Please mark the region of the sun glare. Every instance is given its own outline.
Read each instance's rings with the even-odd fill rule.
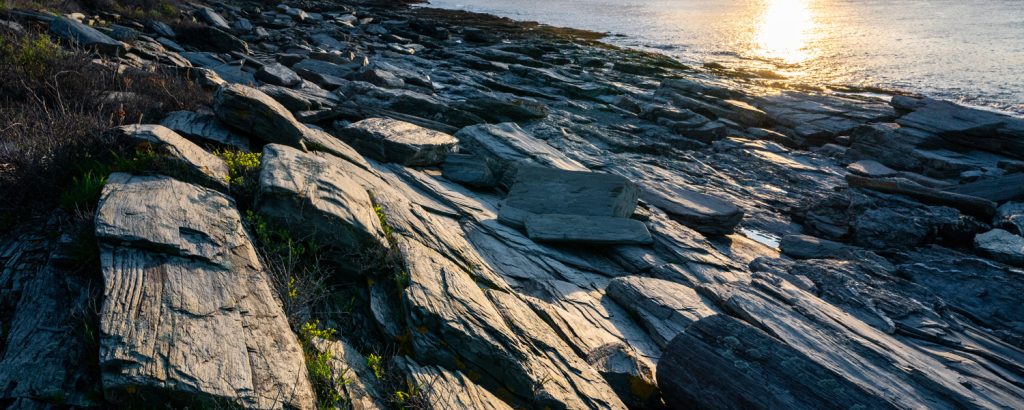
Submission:
[[[791,64],[799,63],[807,60],[810,56],[807,49],[807,41],[814,24],[813,16],[808,4],[809,0],[768,0],[761,18],[756,37],[759,55],[766,58],[779,60]]]

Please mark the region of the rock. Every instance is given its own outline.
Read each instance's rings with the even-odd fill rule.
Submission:
[[[309,150],[324,152],[335,156],[364,169],[369,169],[370,167],[365,158],[354,149],[332,135],[320,130],[311,128],[307,128],[304,132],[302,143]]]
[[[305,126],[298,122],[290,112],[276,101],[265,94],[254,88],[236,84],[221,86],[214,95],[213,109],[219,119],[229,126],[233,127],[265,142],[298,146],[304,135]]]
[[[501,203],[498,217],[500,221],[518,227],[523,226],[528,216],[532,213],[628,218],[636,208],[638,192],[636,184],[618,175],[578,171],[570,171],[532,166],[521,166],[517,172],[515,182],[505,200]]]
[[[169,25],[163,22],[156,20],[151,20],[146,23],[146,27],[153,33],[159,36],[169,38],[175,38],[177,35],[173,28]]]
[[[255,73],[255,78],[261,81],[275,85],[287,87],[291,87],[299,84],[303,81],[296,73],[287,67],[279,63],[271,63],[263,66]]]
[[[239,18],[231,23],[231,27],[234,32],[243,34],[250,33],[254,30],[254,25],[247,19],[243,18]]]
[[[477,156],[463,154],[451,153],[446,156],[445,162],[441,165],[444,177],[454,182],[472,187],[485,188],[492,187],[497,184],[497,180],[487,161]]]
[[[119,25],[110,25],[110,37],[116,40],[129,43],[137,41],[139,39],[140,33],[136,30],[132,28]]]
[[[1024,120],[992,112],[969,108],[946,101],[930,99],[924,99],[916,104],[913,111],[897,119],[896,122],[905,127],[915,128],[944,138],[952,143],[996,153],[1012,155],[1018,158],[1024,158]]]
[[[213,10],[207,7],[199,7],[196,11],[197,16],[211,26],[223,30],[231,30],[230,26],[224,18]]]
[[[1020,235],[1024,234],[1024,203],[1020,202],[1007,202],[997,209],[994,225],[1015,234]]]
[[[986,199],[957,193],[940,191],[923,186],[903,178],[869,178],[852,175],[847,175],[846,179],[850,186],[864,188],[887,193],[907,196],[926,203],[952,207],[969,214],[989,219],[995,214],[995,203]]]
[[[874,160],[862,160],[850,164],[846,167],[850,172],[867,177],[880,178],[897,176],[900,173]]]
[[[250,143],[249,139],[233,133],[221,124],[214,115],[197,113],[189,111],[174,111],[161,121],[161,125],[181,134],[187,137],[218,145],[231,147],[246,152],[250,151]]]
[[[882,409],[895,407],[879,399],[830,369],[815,362],[799,351],[758,329],[725,315],[714,315],[697,320],[667,346],[657,368],[657,380],[668,408],[747,409],[833,409],[863,408]]]
[[[396,359],[397,366],[407,375],[406,385],[419,386],[418,390],[425,402],[429,404],[431,409],[468,409],[491,410],[513,410],[510,406],[473,382],[470,378],[457,371],[452,371],[436,366],[421,366],[409,358],[400,357]]]
[[[314,400],[301,348],[287,321],[231,199],[214,191],[183,183],[164,176],[143,177],[117,173],[110,175],[97,210],[95,221],[105,288],[101,313],[99,362],[106,399],[121,404],[162,402],[171,405],[211,404],[225,402],[249,408],[314,408]]]
[[[266,94],[284,106],[293,113],[298,112],[328,108],[333,109],[339,102],[339,98],[335,95],[310,82],[303,82],[298,89],[294,89],[273,85],[263,85],[259,87],[260,91]]]
[[[780,250],[787,255],[797,259],[825,259],[839,256],[850,249],[850,246],[836,242],[805,235],[785,235],[780,242]]]
[[[330,358],[327,363],[335,380],[344,380],[344,383],[336,383],[337,392],[342,398],[343,402],[348,403],[351,410],[380,410],[387,409],[387,398],[374,373],[367,365],[366,359],[347,343],[343,340],[327,340],[315,337],[311,342],[313,348],[322,353],[330,353]]]
[[[546,117],[550,111],[547,106],[535,100],[504,93],[487,93],[476,97],[466,99],[459,108],[477,115],[492,123],[527,121]]]
[[[293,65],[292,68],[300,75],[314,82],[320,76],[326,75],[341,78],[346,78],[356,71],[360,66],[353,64],[341,65],[314,59],[305,59]]]
[[[365,155],[383,162],[394,162],[409,166],[422,166],[439,165],[444,162],[447,154],[453,150],[459,141],[450,135],[405,122],[386,118],[371,118],[351,124],[340,131],[341,135],[355,148]]]
[[[529,239],[540,242],[560,242],[613,245],[646,245],[654,242],[647,228],[642,222],[631,219],[588,215],[531,214],[525,218],[524,225]]]
[[[475,125],[464,128],[454,135],[459,141],[461,146],[472,152],[494,161],[497,166],[495,170],[499,180],[508,185],[513,182],[516,170],[520,164],[530,164],[575,171],[587,171],[586,167],[557,150],[546,143],[528,134],[516,124],[512,123]]]
[[[259,180],[260,186],[256,202],[256,209],[268,218],[294,233],[296,237],[308,238],[330,250],[333,258],[340,260],[366,252],[365,247],[387,248],[388,244],[370,198],[366,191],[352,179],[339,163],[341,159],[325,154],[307,153],[285,146],[270,144],[264,148]]]
[[[116,132],[128,139],[131,143],[151,149],[160,156],[166,158],[177,165],[170,168],[180,167],[183,171],[181,177],[188,179],[194,179],[203,185],[222,190],[227,188],[228,180],[228,167],[223,160],[182,137],[170,129],[161,125],[128,125],[116,128]]]
[[[125,50],[125,44],[111,38],[95,29],[80,22],[63,17],[54,17],[49,24],[49,32],[64,40],[81,47],[95,49],[106,54],[122,54]]]
[[[390,88],[400,88],[404,87],[405,83],[402,79],[389,71],[377,68],[369,67],[365,67],[359,74],[359,78],[362,80],[378,86]]]
[[[945,191],[963,195],[981,198],[994,202],[999,203],[1005,202],[1013,200],[1024,199],[1024,173],[1011,174],[983,179],[976,182],[958,185],[946,188]]]
[[[599,372],[629,408],[651,408],[659,406],[661,403],[655,379],[653,366],[638,357],[638,353],[627,345],[620,343],[609,343],[589,352],[585,358],[586,362]]]
[[[733,204],[718,198],[679,187],[669,186],[644,186],[639,197],[646,202],[663,210],[674,219],[687,226],[701,233],[711,235],[720,235],[732,233],[743,217],[743,212]]]
[[[246,42],[231,34],[227,28],[223,30],[218,28],[203,26],[195,29],[193,33],[186,38],[184,35],[180,38],[183,41],[187,40],[208,50],[224,53],[229,53],[234,52],[247,55],[251,53],[248,45]]]
[[[659,347],[666,348],[671,340],[693,323],[701,319],[719,313],[715,306],[688,286],[660,279],[637,276],[627,276],[614,279],[608,284],[607,295],[625,308],[645,327]]]
[[[990,231],[976,236],[974,240],[974,244],[978,252],[997,261],[1020,267],[1024,267],[1024,238],[1001,229],[995,229]]]

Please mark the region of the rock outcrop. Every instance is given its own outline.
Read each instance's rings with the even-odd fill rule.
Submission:
[[[450,135],[418,126],[414,124],[383,118],[371,118],[348,125],[340,132],[351,145],[364,154],[379,161],[397,163],[409,166],[422,166],[439,165],[444,162],[447,154],[453,150],[458,141]]]
[[[314,397],[307,377],[301,348],[288,323],[231,199],[219,193],[161,176],[145,177],[114,173],[106,185],[95,220],[105,287],[100,320],[100,361],[105,395],[110,400],[122,403],[165,401],[182,405],[210,405],[228,403],[254,408],[313,408]]]

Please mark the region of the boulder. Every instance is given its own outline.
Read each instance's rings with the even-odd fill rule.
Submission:
[[[196,15],[201,19],[211,26],[223,30],[231,30],[230,26],[222,16],[213,10],[207,7],[199,7],[196,11]]]
[[[371,118],[351,124],[339,132],[356,149],[367,156],[383,162],[394,162],[409,166],[424,166],[439,165],[444,162],[448,153],[454,149],[459,140],[445,133],[421,127],[414,124],[387,118]]]
[[[994,202],[999,203],[1005,202],[1013,200],[1024,199],[1024,173],[1016,173],[984,179],[975,182],[953,186],[945,189],[945,191],[963,195],[981,198]]]
[[[246,152],[250,151],[250,142],[248,138],[235,134],[220,123],[213,114],[204,114],[188,111],[174,111],[161,121],[161,125],[177,132],[183,136],[204,142],[218,145],[231,147]]]
[[[236,84],[228,84],[219,88],[214,95],[213,109],[219,119],[229,126],[237,129],[268,143],[276,143],[297,146],[302,141],[305,130],[305,126],[298,122],[290,112],[279,103],[262,92],[254,88]]]
[[[1024,158],[1024,119],[1012,117],[988,111],[970,108],[949,102],[926,98],[913,105],[901,104],[913,111],[899,118],[895,121],[905,127],[915,128],[944,138],[954,144]]]
[[[676,186],[654,185],[647,185],[641,190],[640,197],[646,202],[665,211],[674,219],[687,226],[699,232],[709,235],[722,235],[732,233],[745,214],[736,205],[718,198]]]
[[[487,161],[480,157],[472,155],[449,153],[442,165],[443,176],[451,181],[472,187],[478,187],[483,188],[496,186],[497,180]]]
[[[861,160],[850,164],[846,167],[848,171],[862,176],[869,177],[880,178],[897,176],[900,173],[874,160]]]
[[[638,187],[634,183],[623,177],[611,174],[564,170],[531,166],[522,166],[517,172],[515,182],[506,198],[500,205],[499,220],[513,226],[522,227],[530,214],[556,214],[627,218],[631,216],[637,205]]]
[[[607,287],[607,295],[625,308],[645,327],[659,347],[664,349],[674,337],[682,332],[691,324],[703,318],[719,313],[712,303],[701,296],[692,288],[682,284],[661,279],[638,276],[626,276],[613,279]]]
[[[806,235],[785,235],[780,242],[780,250],[785,254],[796,259],[825,259],[838,256],[852,248],[850,246],[837,242]]]
[[[1001,229],[994,229],[985,233],[977,235],[974,240],[974,246],[979,253],[1000,262],[1019,267],[1024,267],[1024,238]]]
[[[486,390],[475,384],[470,378],[458,371],[448,370],[442,367],[434,366],[423,366],[408,358],[397,357],[396,364],[406,376],[406,384],[412,386],[418,386],[418,391],[425,402],[429,403],[432,409],[467,409],[490,410],[513,410],[510,406]]]
[[[465,127],[458,131],[454,136],[460,141],[460,146],[487,159],[495,161],[498,169],[499,178],[510,185],[513,181],[514,171],[519,164],[532,164],[554,168],[577,171],[587,171],[586,167],[550,146],[545,142],[528,134],[518,125],[514,123],[503,123],[501,124],[484,124]]]
[[[634,219],[586,215],[532,214],[525,218],[524,225],[529,239],[540,242],[560,242],[613,245],[644,245],[651,244],[653,240],[646,226],[641,222]]]
[[[334,136],[321,130],[307,127],[304,131],[304,136],[301,144],[310,150],[324,152],[335,156],[355,165],[368,170],[370,167],[365,158],[354,149]]]
[[[93,28],[86,25],[78,21],[58,16],[51,19],[49,25],[49,31],[59,38],[81,47],[95,49],[103,53],[110,54],[118,54],[124,52],[126,47],[124,43],[115,40]]]
[[[1007,202],[997,209],[994,225],[1015,234],[1024,235],[1024,202]]]
[[[890,404],[877,398],[832,370],[815,362],[799,351],[758,329],[725,315],[713,315],[697,321],[672,340],[665,350],[657,368],[657,380],[666,404],[670,408],[735,409],[839,409],[860,408],[883,409],[895,408]]]
[[[547,106],[533,99],[521,97],[506,93],[486,93],[466,99],[459,105],[460,109],[473,113],[490,122],[496,123],[533,120],[546,117],[550,111]]]
[[[264,149],[259,179],[260,185],[255,208],[262,214],[294,233],[296,237],[307,238],[330,249],[335,258],[340,260],[366,251],[365,246],[387,248],[388,244],[368,193],[346,173],[338,158],[322,153],[305,153],[296,149],[276,144],[268,144]]]
[[[261,81],[278,86],[291,87],[299,84],[303,81],[296,73],[287,67],[279,63],[271,63],[263,66],[255,73],[255,78]]]
[[[870,189],[875,191],[906,196],[925,203],[955,208],[965,213],[989,219],[995,214],[996,204],[988,199],[952,192],[942,191],[926,187],[904,178],[871,178],[852,175],[846,175],[846,180],[851,187]]]
[[[184,138],[165,126],[159,125],[137,125],[118,126],[115,131],[137,146],[144,146],[156,152],[160,157],[177,164],[171,168],[182,169],[181,176],[187,179],[194,179],[204,185],[220,189],[227,188],[228,180],[228,167],[223,160]]]
[[[220,193],[161,176],[134,176],[116,172],[107,179],[95,218],[96,236],[100,244],[100,259],[105,287],[100,319],[99,363],[106,400],[125,405],[160,402],[173,406],[209,406],[227,402],[241,407],[268,409],[286,407],[312,409],[315,402],[301,348],[243,226],[232,199]]]

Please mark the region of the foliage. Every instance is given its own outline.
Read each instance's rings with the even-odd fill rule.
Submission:
[[[73,177],[71,185],[63,193],[60,200],[62,208],[69,211],[94,207],[98,202],[103,188],[107,180],[107,176],[94,174],[91,170],[79,176]]]
[[[378,380],[383,378],[384,373],[383,368],[383,360],[381,356],[376,354],[372,353],[366,357],[366,361],[367,365],[371,370],[375,376]]]
[[[46,66],[52,61],[59,58],[63,52],[60,47],[44,34],[28,35],[17,38],[7,39],[0,36],[0,54],[7,58],[11,68],[29,79],[39,79],[45,72]]]
[[[385,236],[390,243],[393,239],[393,235],[394,231],[388,222],[387,215],[383,212],[383,208],[379,205],[374,205],[374,210],[378,218],[380,224],[385,234]]]
[[[330,328],[321,328],[320,320],[310,322],[306,322],[302,325],[299,332],[299,338],[302,345],[309,374],[318,402],[316,406],[320,409],[334,409],[344,399],[339,392],[339,387],[344,383],[343,378],[335,375],[330,364],[333,358],[332,352],[328,350],[318,351],[313,345],[313,339],[332,340],[337,330]]]
[[[240,185],[253,184],[255,179],[255,174],[260,168],[262,154],[258,152],[253,153],[235,150],[223,150],[219,149],[214,151],[214,154],[224,160],[229,169],[229,174],[227,178],[227,182],[232,185]]]

